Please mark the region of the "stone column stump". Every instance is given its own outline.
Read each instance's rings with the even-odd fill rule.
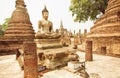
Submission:
[[[92,47],[92,41],[86,41],[86,47],[85,52],[86,50],[85,56],[85,60],[88,61],[92,61],[93,60]]]
[[[38,72],[37,59],[36,45],[34,42],[25,42],[23,43],[24,57],[24,78],[38,78]]]

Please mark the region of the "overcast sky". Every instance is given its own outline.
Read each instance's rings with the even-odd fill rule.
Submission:
[[[88,29],[89,32],[90,27],[93,26],[93,22],[89,21],[85,23],[75,23],[73,20],[73,18],[70,11],[69,12],[70,0],[24,0],[26,5],[27,5],[27,9],[30,17],[30,19],[33,25],[33,27],[35,30],[36,32],[38,29],[38,20],[42,19],[42,15],[41,12],[43,9],[45,4],[49,12],[49,17],[48,19],[53,22],[53,25],[54,31],[55,29],[60,27],[60,21],[62,20],[64,28],[68,28],[67,29],[72,31],[76,30],[76,32],[78,32],[80,28],[83,31],[85,28]],[[17,0],[0,0],[0,24],[2,24],[5,18],[11,17],[11,15],[13,11],[15,8],[15,1]]]

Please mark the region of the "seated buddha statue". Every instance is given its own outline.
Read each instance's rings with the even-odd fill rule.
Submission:
[[[60,37],[60,35],[59,35],[53,31],[53,26],[52,22],[48,20],[48,15],[49,13],[46,7],[45,5],[45,7],[42,11],[42,13],[43,19],[38,21],[38,31],[36,35],[36,38],[45,39],[54,39],[55,37],[55,39]]]

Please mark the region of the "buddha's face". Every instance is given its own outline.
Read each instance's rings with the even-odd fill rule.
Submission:
[[[48,12],[43,12],[43,14],[42,14],[44,19],[46,19],[47,21],[48,17]]]

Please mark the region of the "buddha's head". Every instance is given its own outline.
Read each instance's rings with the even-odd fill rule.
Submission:
[[[42,11],[42,14],[43,18],[47,20],[48,18],[49,13],[46,7],[46,5]]]

